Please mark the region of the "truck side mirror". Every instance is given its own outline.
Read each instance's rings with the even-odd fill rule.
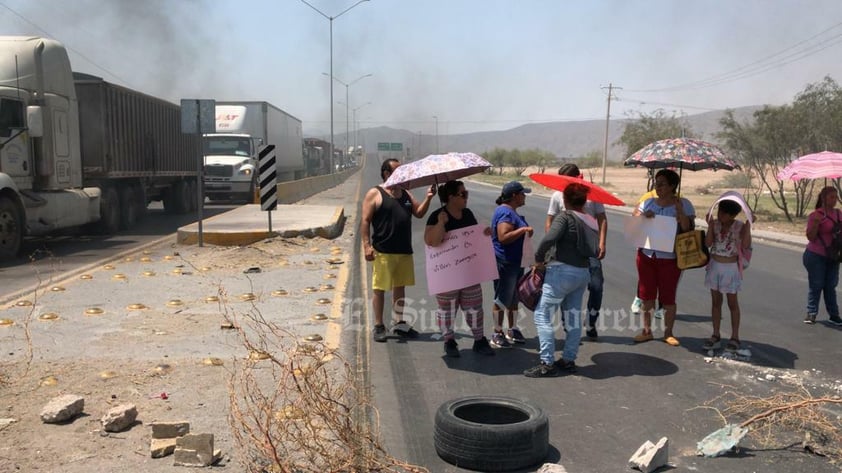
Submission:
[[[29,136],[33,138],[42,137],[44,133],[43,126],[43,114],[42,107],[38,106],[27,106],[26,112],[27,118],[27,125]]]

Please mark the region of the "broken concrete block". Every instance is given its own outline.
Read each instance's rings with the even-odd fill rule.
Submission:
[[[214,438],[213,434],[206,433],[204,434],[188,434],[182,437],[177,438],[176,447],[174,454],[174,466],[210,466],[214,461]]]
[[[59,423],[73,418],[82,413],[84,408],[84,398],[78,395],[66,394],[53,399],[41,410],[40,417],[44,423]]]
[[[536,473],[567,473],[567,470],[563,466],[559,464],[555,464],[545,463],[539,469]]]
[[[157,439],[153,438],[151,441],[150,450],[152,458],[161,458],[171,454],[175,451],[176,447],[176,438]]]
[[[135,404],[123,404],[110,409],[101,419],[101,423],[105,432],[119,432],[124,430],[131,426],[136,420],[138,413]]]
[[[158,439],[175,438],[183,436],[189,433],[190,429],[190,424],[186,421],[180,421],[176,422],[154,422],[151,424],[152,430],[152,438]]]
[[[651,473],[667,464],[668,460],[668,437],[662,437],[656,445],[647,440],[629,460],[629,467],[639,470],[644,473]]]

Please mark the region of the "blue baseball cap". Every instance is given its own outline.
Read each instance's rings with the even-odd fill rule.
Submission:
[[[502,196],[511,196],[518,193],[522,193],[526,194],[531,193],[531,189],[523,187],[521,183],[517,181],[510,181],[503,186],[502,191]]]

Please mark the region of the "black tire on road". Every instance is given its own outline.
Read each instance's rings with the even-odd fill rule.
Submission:
[[[187,212],[195,212],[198,207],[198,201],[197,192],[196,181],[192,180],[188,181],[187,190],[187,197],[188,207]]]
[[[435,415],[434,440],[437,453],[444,460],[458,467],[488,472],[517,470],[539,463],[547,456],[549,445],[548,417],[542,409],[513,398],[490,396],[470,396],[449,401],[442,404]]]
[[[112,187],[104,187],[102,191],[100,210],[101,220],[95,224],[96,233],[109,235],[116,233],[119,229],[121,220],[120,203],[117,191]]]
[[[135,199],[137,207],[137,214],[136,212],[138,222],[142,221],[146,218],[147,214],[147,209],[148,205],[147,194],[142,182],[141,184],[135,187]]]
[[[137,216],[138,206],[137,198],[134,187],[130,185],[125,185],[119,189],[119,197],[121,213],[120,214],[120,229],[127,230],[133,228],[137,222],[138,218]]]
[[[0,197],[0,261],[14,258],[20,250],[23,237],[23,226],[22,213],[13,200],[7,197]]]

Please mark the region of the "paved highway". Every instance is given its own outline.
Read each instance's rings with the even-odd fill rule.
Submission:
[[[545,408],[550,418],[551,461],[563,463],[569,471],[623,471],[629,458],[644,441],[670,437],[671,462],[678,467],[704,471],[752,472],[835,471],[823,459],[799,452],[799,448],[764,450],[756,445],[728,458],[707,459],[695,456],[695,443],[723,424],[715,412],[698,408],[722,394],[728,386],[744,395],[763,395],[793,386],[781,381],[781,376],[799,379],[818,392],[829,390],[840,395],[842,372],[836,356],[842,331],[822,323],[810,327],[802,324],[807,283],[801,261],[802,248],[767,244],[756,238],[752,266],[747,270],[740,298],[742,313],[741,332],[744,346],[753,352],[749,363],[719,360],[707,364],[700,347],[710,334],[710,295],[703,283],[704,269],[686,270],[679,287],[676,332],[682,346],[675,348],[657,341],[635,346],[632,341],[640,326],[628,313],[636,283],[634,250],[622,240],[623,213],[609,210],[608,252],[604,265],[606,279],[599,342],[584,342],[579,354],[577,375],[550,379],[527,379],[520,372],[536,363],[537,340],[530,312],[524,310],[521,325],[528,340],[525,347],[498,351],[494,358],[474,356],[463,318],[457,317],[461,359],[444,358],[434,319],[435,299],[426,293],[422,235],[425,221],[414,220],[413,242],[416,253],[416,286],[408,289],[408,315],[423,336],[406,344],[392,338],[385,344],[372,343],[370,331],[356,338],[359,351],[368,356],[371,389],[389,452],[437,471],[463,471],[443,462],[435,453],[432,432],[435,412],[444,401],[467,395],[503,395],[525,400]],[[489,222],[500,189],[468,182],[469,206],[481,222]],[[542,237],[548,198],[531,194],[521,212],[536,229],[536,238]],[[363,192],[377,181],[377,163],[369,163],[363,171]],[[490,333],[491,282],[483,284],[486,310],[486,333]],[[370,265],[362,264],[360,280],[370,281]],[[729,335],[727,306],[722,335]],[[774,381],[765,381],[767,373],[775,376]]]

